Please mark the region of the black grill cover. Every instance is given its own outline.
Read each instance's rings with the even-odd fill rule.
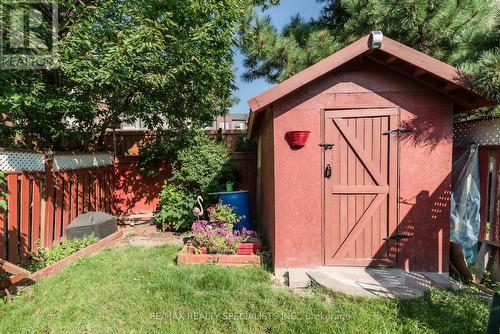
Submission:
[[[91,234],[95,234],[98,239],[101,239],[106,237],[117,231],[116,217],[103,212],[88,212],[80,215],[70,223],[66,230],[67,234],[67,239],[70,240],[76,238],[82,238]]]

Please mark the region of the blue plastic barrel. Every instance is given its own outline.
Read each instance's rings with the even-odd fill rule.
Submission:
[[[234,191],[232,192],[222,192],[218,193],[219,199],[222,203],[226,204],[234,208],[237,215],[241,217],[239,223],[235,224],[234,229],[237,230],[241,230],[244,228],[251,230],[252,228],[250,212],[249,191]]]

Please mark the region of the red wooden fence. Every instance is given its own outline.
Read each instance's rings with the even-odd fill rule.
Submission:
[[[142,213],[150,213],[155,211],[159,202],[159,195],[164,183],[171,175],[171,165],[167,162],[155,164],[158,172],[153,175],[148,175],[143,172],[140,164],[141,158],[137,156],[115,157],[115,188],[113,199],[115,207],[114,213],[117,215],[124,215]],[[239,182],[235,185],[235,189],[240,190],[250,190],[251,211],[256,213],[256,153],[233,152],[232,157],[232,163],[239,173]]]
[[[159,174],[151,177],[142,173],[139,162],[141,157],[123,157],[114,159],[114,165],[72,170],[54,171],[50,160],[45,161],[45,172],[7,172],[8,209],[4,212],[0,208],[0,258],[16,263],[26,260],[30,252],[36,251],[36,243],[39,239],[44,247],[49,247],[55,243],[59,243],[65,236],[66,228],[70,222],[80,214],[90,211],[102,211],[117,215],[154,212],[159,200],[158,196],[164,182],[170,176],[170,165],[166,162],[159,165]],[[255,213],[255,202],[256,158],[254,153],[233,153],[233,162],[241,174],[241,180],[235,189],[246,189],[250,191],[252,209]]]
[[[0,258],[16,263],[24,261],[31,251],[36,250],[36,243],[39,239],[44,247],[49,247],[54,243],[59,243],[64,236],[69,222],[79,214],[91,211],[98,211],[113,212],[113,202],[111,198],[113,192],[114,176],[114,167],[110,166],[64,171],[52,172],[50,164],[46,164],[46,173],[26,172],[16,172],[6,173],[7,178],[8,208],[4,212],[0,212]]]

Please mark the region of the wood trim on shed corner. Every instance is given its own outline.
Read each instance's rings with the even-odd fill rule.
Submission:
[[[255,113],[252,111],[250,111],[248,121],[247,132],[246,137],[247,139],[251,139],[252,137],[252,130],[254,122],[255,117]]]
[[[258,101],[255,97],[251,99],[247,102],[249,106],[252,111],[255,110],[259,110],[261,108],[259,103],[258,102]]]
[[[325,230],[325,180],[324,176],[325,160],[325,150],[320,147],[321,162],[320,169],[319,173],[322,180],[321,185],[321,261],[322,265],[326,265],[326,253],[325,236],[324,238]],[[325,109],[320,109],[320,135],[321,143],[324,143],[325,139]]]
[[[389,211],[394,210],[397,212],[391,217],[389,215],[389,230],[393,229],[398,235],[400,232],[400,225],[401,221],[400,216],[400,205],[401,201],[400,196],[401,184],[400,179],[401,157],[401,140],[398,139],[396,147],[390,146],[389,154],[395,154],[397,159],[391,161],[389,168],[389,185],[394,184],[395,188],[390,186],[389,199]],[[394,117],[390,117],[389,126],[392,129],[398,127],[401,123],[401,107],[396,107],[397,115]],[[394,261],[394,267],[401,268],[400,261],[400,246],[398,242],[396,245],[396,253]],[[394,204],[397,207],[391,209]],[[392,172],[394,169],[396,172]]]
[[[265,113],[269,112],[273,114],[273,110],[272,105],[270,105],[265,108],[257,113],[251,110],[250,111],[248,121],[247,134],[246,136],[248,140],[254,136],[254,128],[255,126],[259,126],[261,122],[265,122]],[[271,120],[273,117],[273,115],[271,115]]]

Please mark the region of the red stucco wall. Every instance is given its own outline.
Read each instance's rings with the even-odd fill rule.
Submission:
[[[400,233],[414,235],[413,238],[402,241],[400,245],[399,265],[409,271],[433,271],[448,272],[450,203],[451,183],[453,111],[452,105],[435,94],[419,95],[412,92],[395,96],[385,95],[401,106],[401,121],[408,124],[413,128],[417,129],[416,133],[401,140],[400,171]]]
[[[321,149],[317,146],[321,141],[321,109],[349,108],[399,107],[401,111],[401,121],[410,123],[417,131],[406,138],[402,138],[401,151],[401,230],[415,235],[401,246],[400,266],[413,271],[448,271],[449,199],[452,146],[452,131],[453,105],[449,99],[395,72],[373,63],[360,63],[356,61],[280,100],[273,105],[274,146],[275,218],[274,268],[310,267],[323,265],[322,234],[322,181]],[[291,150],[284,138],[286,132],[292,130],[309,130],[311,134],[305,147],[299,150]]]
[[[282,113],[281,105],[276,107],[274,124],[275,128],[274,137],[275,149],[276,245],[275,264],[276,268],[317,266],[322,265],[321,245],[322,241],[321,218],[322,214],[321,207],[322,192],[321,194],[322,172],[320,149],[317,145],[321,142],[320,133],[320,109],[293,109],[286,113]],[[306,130],[311,131],[305,147],[298,150],[291,150],[285,139],[285,133],[292,130]]]

